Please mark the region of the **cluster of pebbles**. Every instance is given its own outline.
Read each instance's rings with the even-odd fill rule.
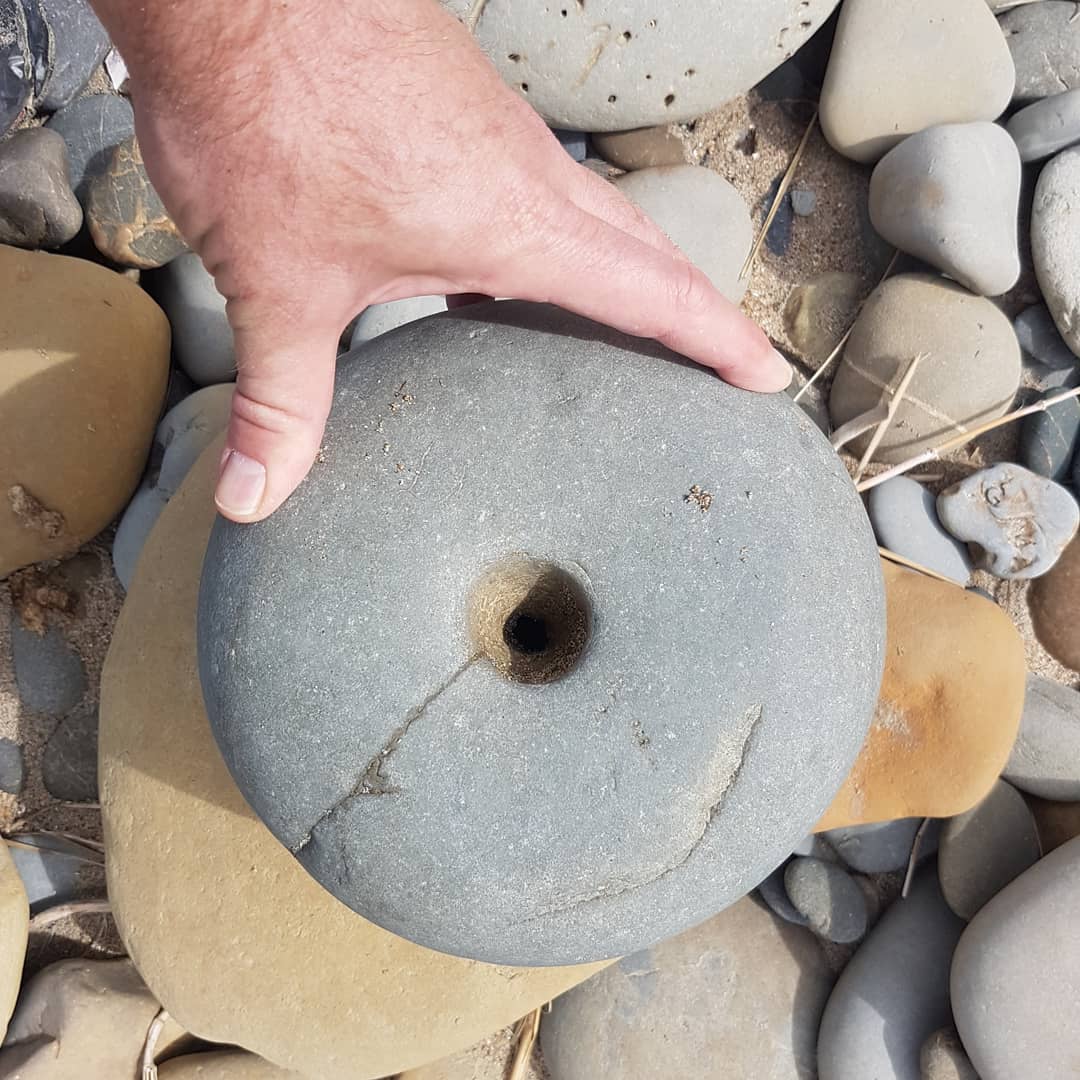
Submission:
[[[166,214],[144,171],[116,54],[85,0],[0,0],[0,594],[0,1035],[0,1075],[28,1080],[136,1078],[145,1054],[163,1079],[646,1080],[665,1075],[792,1080],[1065,1080],[1080,1052],[1074,898],[1080,883],[1080,404],[1080,276],[1080,23],[1072,0],[712,0],[668,6],[577,0],[546,6],[448,1],[512,88],[540,111],[567,150],[646,211],[726,295],[757,318],[798,369],[791,400],[743,395],[645,345],[557,312],[509,302],[446,313],[441,296],[370,307],[344,333],[335,411],[313,476],[264,527],[215,523],[211,493],[236,363],[223,299]],[[983,426],[1051,396],[1060,400],[976,439]]]

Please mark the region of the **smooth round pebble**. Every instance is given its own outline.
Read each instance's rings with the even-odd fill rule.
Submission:
[[[1014,114],[1006,124],[1006,130],[1016,143],[1022,162],[1041,161],[1080,141],[1080,88],[1056,94],[1032,104]]]
[[[1062,337],[1046,304],[1039,303],[1028,307],[1017,316],[1013,325],[1020,347],[1027,356],[1045,366],[1055,370],[1080,371],[1080,358],[1069,347]]]
[[[938,516],[943,526],[954,536],[973,545],[978,551],[977,565],[999,577],[1020,580],[1039,577],[1051,569],[1080,528],[1080,509],[1074,496],[1066,488],[1015,463],[1003,462],[977,472],[940,493],[937,500]]]
[[[1035,635],[1040,643],[1057,661],[1080,673],[1080,621],[1075,617],[1080,608],[1080,536],[1069,544],[1055,566],[1044,576],[1034,581],[1028,591],[1028,603]]]
[[[922,1046],[920,1053],[921,1080],[979,1080],[954,1027],[950,1026],[938,1030],[931,1035]]]
[[[711,170],[696,164],[643,169],[629,173],[615,181],[615,186],[650,218],[727,299],[737,303],[745,293],[747,282],[739,276],[753,241],[753,229],[746,203],[733,185]]]
[[[83,218],[82,210],[69,184],[67,154],[63,139],[55,132],[45,128],[31,128],[16,132],[0,144],[0,242],[26,248],[55,248],[71,240],[79,231]]]
[[[85,208],[91,180],[106,170],[114,148],[134,133],[134,113],[128,100],[116,94],[103,93],[76,99],[53,115],[46,124],[47,128],[57,132],[63,137],[67,148],[71,186],[81,204]]]
[[[1069,482],[1077,445],[1080,440],[1080,399],[1071,398],[1022,418],[1020,429],[1020,460],[1023,465],[1039,475],[1055,481]],[[1080,387],[1080,368],[1065,372],[1051,372],[1064,377],[1059,380],[1063,388]]]
[[[672,132],[669,124],[621,132],[599,133],[591,138],[596,152],[607,162],[628,171],[654,167],[683,165],[687,163],[688,155],[686,145],[680,137]]]
[[[1039,2],[1020,5],[1003,14],[999,21],[1015,66],[1014,104],[1025,104],[1080,87],[1080,25],[1075,18],[1076,8],[1072,0],[1039,0]]]
[[[17,615],[13,613],[11,627],[12,658],[19,699],[24,708],[53,716],[61,716],[68,712],[79,702],[87,686],[85,669],[82,661],[57,628],[51,626],[44,635],[39,635],[23,626]]]
[[[1038,860],[1041,854],[1035,821],[1021,794],[1007,782],[999,780],[986,798],[972,810],[947,820],[942,831],[938,855],[938,871],[943,894],[951,909],[963,919],[969,920],[995,895]]]
[[[789,339],[802,360],[815,371],[832,351],[852,322],[866,294],[866,287],[862,275],[844,271],[826,271],[791,289],[784,306],[784,323]]]
[[[0,791],[12,794],[17,794],[21,791],[24,775],[23,751],[20,744],[11,739],[5,737],[0,739]]]
[[[354,349],[398,327],[447,310],[446,297],[439,295],[425,295],[368,306],[357,318],[350,340],[350,348]]]
[[[798,926],[808,926],[808,918],[794,907],[787,893],[784,880],[786,868],[790,861],[786,861],[758,884],[757,891],[773,913],[785,921]]]
[[[1019,734],[1003,773],[1006,779],[1022,790],[1042,798],[1063,801],[1080,801],[1080,692],[1042,676],[1029,674]]]
[[[1031,246],[1033,266],[1045,301],[1062,337],[1074,353],[1080,353],[1080,246],[1075,241],[1080,232],[1080,147],[1061,152],[1043,167],[1036,186],[1031,218]]]
[[[1018,216],[1022,163],[1015,143],[998,124],[983,122],[937,125],[910,136],[884,156],[872,172],[869,193],[869,214],[873,226],[890,244],[929,263],[977,294],[994,297],[1011,289],[1019,277]]]
[[[821,834],[850,868],[862,873],[873,874],[897,871],[907,866],[912,853],[915,837],[924,819],[918,818],[907,818],[873,824],[835,828]],[[941,826],[935,826],[925,832],[919,855],[924,858],[936,851]]]
[[[53,112],[66,106],[85,87],[94,71],[101,63],[109,47],[109,35],[86,0],[40,0],[54,38],[55,46],[52,69],[37,100],[38,109],[45,112]]]
[[[1077,897],[1080,893],[1080,839],[1074,839],[1040,860],[982,908],[966,929],[956,950],[951,976],[953,1014],[960,1037],[981,1080],[1035,1080],[1074,1080],[1080,1053],[1080,1017],[1076,1005],[1080,987],[1080,935],[1077,931]]]
[[[905,476],[898,476],[870,489],[868,501],[868,512],[876,537],[882,546],[933,570],[963,585],[967,585],[971,572],[971,562],[966,547],[944,529],[938,519],[934,495],[923,485]]]
[[[863,744],[879,686],[883,634],[881,570],[865,513],[838,458],[806,416],[783,394],[749,396],[660,348],[552,308],[512,302],[475,305],[400,328],[339,361],[336,401],[326,433],[326,458],[282,509],[256,529],[216,525],[200,592],[199,650],[207,710],[227,764],[253,808],[308,871],[348,905],[393,932],[436,949],[492,962],[551,964],[625,954],[703,920],[767,875],[820,818]],[[544,821],[542,844],[519,809],[525,792]],[[618,514],[592,512],[598,484]],[[261,601],[271,579],[282,607]],[[783,678],[761,656],[784,657]],[[356,574],[356,565],[379,565],[379,574]]]
[[[83,708],[64,719],[49,738],[42,757],[42,778],[47,789],[54,798],[77,803],[96,802],[98,798],[97,772],[98,716],[96,708]]]
[[[868,915],[865,894],[857,882],[840,866],[817,858],[795,857],[785,868],[784,885],[792,905],[806,920],[811,929],[822,937],[839,944],[849,944],[860,940],[867,931]]]

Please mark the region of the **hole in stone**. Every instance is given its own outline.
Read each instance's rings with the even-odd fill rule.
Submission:
[[[688,68],[684,73],[685,77],[689,78],[693,77],[696,73],[696,69],[692,68]]]
[[[652,29],[656,28],[657,24],[656,19],[650,19],[646,24],[646,28]]]
[[[629,42],[632,38],[632,33],[629,31],[624,31],[621,35],[621,41],[625,43],[625,42]]]
[[[469,600],[468,617],[470,635],[477,653],[487,658],[501,675],[516,682],[539,684],[551,682],[567,674],[576,666],[588,642],[591,623],[590,605],[582,585],[574,575],[552,562],[523,556],[513,556],[491,567],[475,585]]]
[[[617,96],[613,94],[608,96],[608,102],[614,104],[617,100]]]
[[[674,103],[675,99],[675,95],[670,93],[664,97],[664,102],[665,106],[670,107]]]
[[[568,13],[567,9],[562,9],[561,12],[561,16],[565,18],[566,16],[567,18]]]
[[[645,78],[647,79],[645,80],[650,80],[652,79],[652,75],[650,74],[646,74]]]
[[[520,88],[523,93],[529,93],[529,84],[525,82],[520,83]]]
[[[514,53],[507,54],[510,61],[515,63],[519,62],[521,58],[520,54]]]

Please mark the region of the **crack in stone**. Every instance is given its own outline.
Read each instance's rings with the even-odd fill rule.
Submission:
[[[401,789],[390,784],[382,770],[412,726],[442,694],[448,690],[480,657],[473,655],[446,678],[438,687],[407,713],[403,721],[391,734],[382,747],[370,760],[354,785],[323,812],[300,841],[288,848],[291,853],[297,856],[311,841],[315,830],[335,814],[347,803],[355,798],[399,793]]]
[[[713,820],[722,809],[728,795],[737,782],[747,758],[751,742],[762,720],[763,705],[752,706],[743,714],[741,727],[746,730],[738,750],[738,759],[733,768],[724,778],[717,796],[712,803],[703,809],[701,827],[689,845],[677,859],[640,881],[605,884],[590,894],[569,899],[543,909],[523,920],[518,920],[519,924],[528,923],[586,905],[613,898],[626,893],[635,891],[661,880],[679,869],[688,862],[706,838]]]

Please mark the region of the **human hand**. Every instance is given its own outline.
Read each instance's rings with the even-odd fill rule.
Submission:
[[[505,86],[466,30],[433,0],[371,0],[344,4],[249,0],[94,0],[131,70],[138,134],[148,172],[181,231],[214,276],[234,328],[238,374],[216,502],[221,513],[239,522],[258,521],[273,512],[305,477],[318,451],[331,401],[337,341],[349,318],[368,305],[415,295],[479,293],[553,303],[634,335],[655,338],[747,390],[776,391],[787,386],[792,372],[761,331],[726,300],[648,219],[608,183],[570,160],[535,112]]]

